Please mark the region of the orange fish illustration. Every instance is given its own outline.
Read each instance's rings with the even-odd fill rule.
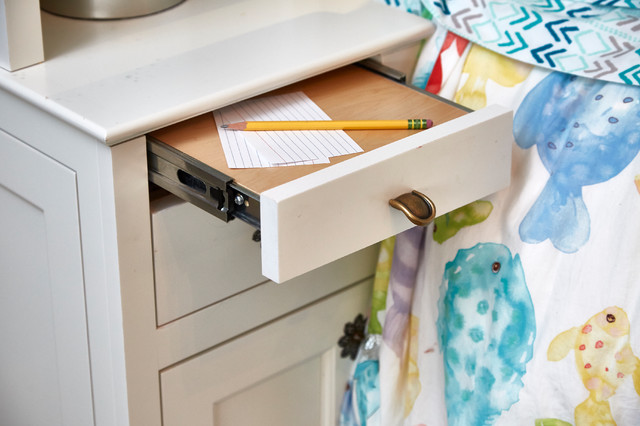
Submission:
[[[612,306],[593,316],[582,326],[572,328],[561,333],[552,340],[547,352],[547,358],[551,361],[558,361],[566,357],[572,348],[575,353],[575,361],[578,372],[585,387],[589,392],[589,397],[575,408],[575,426],[596,424],[605,425],[615,425],[608,400],[627,377],[632,376],[636,392],[640,395],[640,360],[634,354],[630,345],[630,322],[625,312],[617,306]]]

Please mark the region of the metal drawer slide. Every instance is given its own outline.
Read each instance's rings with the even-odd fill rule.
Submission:
[[[260,211],[259,196],[235,185],[232,178],[148,135],[147,142],[149,181],[170,192],[188,202],[200,207],[223,221],[227,222],[235,217],[259,229],[260,225]]]

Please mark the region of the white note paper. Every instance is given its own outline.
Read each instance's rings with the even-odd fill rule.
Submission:
[[[316,131],[235,131],[220,127],[233,122],[271,120],[279,121],[296,120],[330,120],[327,114],[301,91],[289,94],[259,98],[241,102],[215,111],[214,116],[229,168],[275,167],[295,165],[328,163],[330,157],[362,152],[360,146],[343,131]]]

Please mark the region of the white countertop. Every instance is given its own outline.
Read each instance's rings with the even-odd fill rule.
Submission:
[[[375,2],[366,0],[281,0],[266,2],[262,0],[187,0],[170,10],[142,18],[110,21],[88,21],[63,18],[42,12],[45,62],[13,73],[0,69],[0,87],[32,103],[110,145],[144,134],[150,131],[290,83],[372,56],[390,49],[428,36],[433,28],[427,20]]]

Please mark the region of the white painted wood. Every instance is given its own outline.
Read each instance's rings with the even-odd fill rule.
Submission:
[[[168,196],[153,203],[152,210],[153,248],[158,325],[161,325],[250,288],[266,280],[261,274],[260,255],[260,243],[252,240],[255,229],[246,223],[236,220],[226,223],[206,212],[173,196]]]
[[[374,245],[323,267],[291,280],[281,285],[268,281],[247,291],[243,291],[229,298],[158,328],[157,349],[160,368],[167,367],[194,354],[205,350],[304,306],[372,276],[377,262],[378,246]],[[210,250],[211,257],[218,256],[219,252]],[[209,285],[207,280],[203,285]]]
[[[13,426],[88,425],[94,424],[85,303],[85,297],[75,172],[71,170],[0,130],[0,158],[7,159],[0,170],[0,233],[2,240],[0,247],[0,367],[0,424]]]
[[[352,363],[340,357],[340,353],[341,349],[335,344],[333,347],[322,354],[321,361],[321,377],[322,395],[327,395],[327,397],[321,399],[321,406],[320,411],[319,424],[323,426],[334,426],[339,424],[340,411],[342,399],[346,389],[346,384],[351,374]]]
[[[305,292],[271,284],[268,292],[241,292],[228,307],[213,306],[171,323],[171,327],[156,329],[151,256],[151,231],[147,188],[144,138],[139,138],[112,148],[108,147],[5,92],[0,91],[0,104],[7,107],[0,116],[0,127],[25,140],[74,171],[78,197],[72,209],[80,219],[81,231],[80,235],[85,285],[92,387],[88,393],[94,395],[95,425],[160,425],[160,406],[159,369],[173,364],[258,325],[269,321],[370,274],[375,264],[375,247],[364,258],[357,255],[305,277]],[[42,181],[56,183],[55,173],[41,167],[37,171],[45,175]],[[7,164],[21,164],[16,156],[3,153],[2,158],[12,159]],[[11,246],[4,238],[0,238],[0,250],[12,250]],[[56,196],[58,188],[47,190],[48,195]],[[237,317],[251,320],[236,324]],[[69,292],[62,291],[58,294],[65,298]],[[304,283],[297,279],[291,286]],[[82,363],[73,367],[82,371]]]
[[[363,247],[397,234],[413,226],[402,214],[388,205],[388,200],[411,190],[418,190],[432,199],[440,215],[506,187],[510,181],[511,148],[513,143],[511,111],[498,106],[491,106],[436,126],[379,149],[366,153],[267,191],[261,194],[262,274],[278,283],[332,261]],[[313,244],[301,244],[311,240]]]
[[[39,107],[110,144],[121,142],[150,131],[255,95],[368,57],[404,44],[422,39],[434,30],[428,20],[371,0],[336,1],[332,0],[295,2],[288,0],[268,1],[189,0],[167,11],[142,18],[104,22],[75,20],[42,13],[42,23],[46,57],[45,63],[11,73],[0,71],[0,86],[30,101]]]
[[[219,328],[232,335],[235,329],[221,316],[205,316],[216,309],[205,309],[171,324],[185,324],[166,334],[156,329],[149,206],[143,138],[138,138],[110,148],[104,142],[113,145],[156,127],[161,127],[228,102],[350,62],[426,35],[431,27],[427,21],[377,5],[354,2],[241,2],[190,0],[171,11],[142,19],[108,22],[85,22],[42,14],[47,62],[11,73],[0,70],[0,128],[41,152],[43,157],[75,176],[74,184],[58,188],[57,167],[40,166],[40,161],[30,163],[45,183],[38,197],[57,197],[38,215],[38,202],[23,204],[20,200],[36,190],[9,191],[6,213],[17,223],[5,222],[0,240],[0,250],[12,264],[29,259],[24,250],[14,253],[12,243],[4,237],[6,229],[28,229],[32,244],[57,244],[49,263],[39,262],[18,272],[3,268],[14,278],[21,274],[43,274],[47,267],[53,276],[68,267],[84,281],[85,322],[80,317],[76,276],[48,295],[36,285],[20,288],[12,300],[31,300],[40,307],[49,296],[55,313],[61,305],[64,321],[74,321],[67,327],[43,330],[41,334],[55,333],[54,346],[65,356],[56,356],[64,392],[57,405],[63,424],[130,425],[160,425],[160,359],[173,363],[193,356],[214,338],[206,330]],[[240,54],[238,58],[218,54],[251,44],[250,36],[272,36],[272,42],[282,39],[288,30],[305,30],[313,49],[291,53],[271,50],[266,66],[258,67]],[[39,376],[50,403],[31,401],[32,415],[50,415],[45,424],[57,424],[52,375]],[[90,353],[90,383],[78,398],[70,382],[87,378],[87,363],[79,356],[67,356],[76,350]],[[51,339],[35,334],[43,350],[31,361],[52,365]],[[321,42],[314,30],[326,33],[326,24],[336,24],[341,30],[337,35],[350,43]],[[20,153],[3,153],[2,185],[8,164],[22,164]],[[220,58],[238,60],[233,66],[220,67]],[[93,418],[89,418],[86,400],[93,396]],[[315,277],[319,290],[331,273]],[[50,226],[45,222],[53,216],[67,220]],[[223,69],[233,74],[226,80],[214,72]],[[293,298],[288,306],[300,308],[300,299]],[[7,310],[15,318],[30,313]],[[239,302],[233,306],[238,313],[246,307]],[[226,19],[241,14],[248,20]],[[166,354],[178,347],[176,358]],[[162,336],[171,336],[171,347]],[[225,47],[226,36],[234,41]],[[50,206],[64,214],[51,213]],[[76,333],[84,323],[85,333]],[[72,187],[77,194],[68,198]],[[270,319],[283,314],[272,312]],[[44,307],[37,314],[45,316]]]
[[[152,263],[151,229],[146,161],[146,139],[142,137],[111,148],[113,175],[113,201],[116,233],[111,236],[117,236],[118,275],[113,281],[120,284],[123,340],[126,365],[126,396],[128,412],[127,423],[131,425],[161,425],[156,330],[156,313],[154,299],[154,281]]]
[[[199,426],[253,424],[289,424],[322,425],[323,417],[336,420],[337,412],[313,416],[323,408],[338,406],[337,402],[327,404],[326,399],[338,400],[342,393],[326,386],[324,375],[333,375],[335,382],[346,384],[345,368],[335,367],[345,361],[337,359],[335,364],[325,360],[329,356],[336,356],[335,348],[345,322],[352,321],[356,314],[366,309],[370,295],[371,281],[366,281],[263,327],[166,370],[161,373],[164,426],[182,425]],[[325,371],[328,366],[335,371]],[[257,398],[256,395],[269,397]]]
[[[126,139],[147,127],[164,126],[200,110],[212,110],[220,100],[244,95],[242,80],[230,88],[210,71],[221,67],[211,57],[221,49],[213,32],[230,28],[211,24],[225,2],[190,0],[181,8],[152,17],[124,22],[85,22],[44,15],[46,63],[11,73],[0,70],[0,128],[17,137],[74,172],[77,195],[73,209],[80,224],[79,234],[86,307],[86,332],[83,336],[90,355],[91,387],[84,395],[93,395],[95,425],[160,425],[159,357],[175,348],[159,340],[163,334],[155,329],[155,305],[151,256],[151,228],[149,218],[144,140],[140,138],[110,148],[104,144],[108,134],[120,135],[109,140],[110,145]],[[327,54],[321,61],[303,55],[298,58],[303,69],[282,63],[281,74],[264,74],[251,90],[266,83],[278,85],[365,56],[404,41],[406,37],[414,39],[431,25],[413,16],[411,26],[406,21],[370,22],[376,37],[369,40],[357,34],[358,48],[339,57],[332,54],[333,46],[319,46]],[[234,330],[221,316],[213,323],[203,321],[204,310],[197,313],[198,322],[184,322],[185,326],[172,335],[181,359],[193,356],[209,337],[203,330],[215,328]],[[271,2],[268,14],[258,7],[252,19],[266,27],[287,16]],[[78,362],[65,376],[68,380],[84,373],[85,364]],[[96,123],[88,112],[94,110],[114,120]],[[387,9],[373,5],[373,15],[386,20]],[[207,335],[196,342],[187,333],[187,327],[196,324],[195,335]],[[281,7],[290,8],[316,3],[284,1]],[[55,174],[44,167],[44,181],[56,182]],[[2,237],[0,250],[11,250],[11,245]],[[19,226],[28,226],[31,222],[21,215],[18,220]],[[253,68],[237,72],[261,74],[265,71]],[[177,343],[180,336],[189,336],[183,346]],[[294,28],[298,24],[281,24],[280,29]],[[69,291],[59,291],[54,296],[65,298]],[[335,2],[336,11],[350,6]],[[348,21],[346,15],[326,18]],[[240,313],[245,306],[238,303],[234,309]],[[48,357],[44,352],[37,359],[43,362]],[[250,32],[247,26],[239,25],[239,30]],[[308,9],[295,16],[309,16]],[[82,397],[73,401],[82,407]],[[2,155],[11,163],[14,157]],[[318,277],[318,289],[324,282]],[[76,415],[84,414],[80,406]]]
[[[0,67],[9,71],[13,71],[42,62],[44,57],[39,0],[0,0]]]
[[[85,133],[60,121],[38,108],[0,89],[0,103],[2,110],[0,117],[0,128],[64,165],[75,172],[78,197],[74,208],[79,216],[81,229],[82,270],[85,283],[86,318],[91,362],[91,378],[96,426],[129,425],[129,404],[136,407],[140,398],[145,399],[153,396],[153,383],[148,383],[144,394],[127,394],[127,383],[125,359],[120,273],[120,268],[131,268],[153,275],[152,267],[139,261],[144,257],[135,255],[122,259],[118,258],[113,173],[119,174],[126,180],[125,169],[145,170],[144,141],[140,141],[143,154],[122,162],[122,171],[118,167],[119,161],[113,163],[111,149]],[[134,184],[122,183],[120,190],[131,195],[131,209],[148,208],[148,196],[138,191],[141,185],[146,185],[145,177],[138,176]],[[147,229],[146,239],[150,242],[150,232],[148,221],[137,225],[139,239],[140,233]],[[121,283],[128,288],[135,289],[140,284],[134,281]],[[135,223],[139,215],[123,216]],[[43,168],[44,182],[52,179]],[[7,164],[13,163],[13,158],[1,156]],[[156,378],[156,400],[159,392],[159,384]],[[6,241],[0,237],[0,244],[4,249]],[[151,412],[146,416],[159,416],[158,412]],[[137,168],[131,167],[134,162],[139,163]],[[152,298],[145,303],[154,304]],[[151,420],[142,424],[154,424]],[[142,345],[142,350],[149,350]]]
[[[214,403],[214,425],[219,426],[250,425],[280,425],[313,424],[320,418],[321,413],[319,401],[323,399],[320,390],[320,377],[322,373],[321,357],[314,357],[255,384],[250,387]]]

